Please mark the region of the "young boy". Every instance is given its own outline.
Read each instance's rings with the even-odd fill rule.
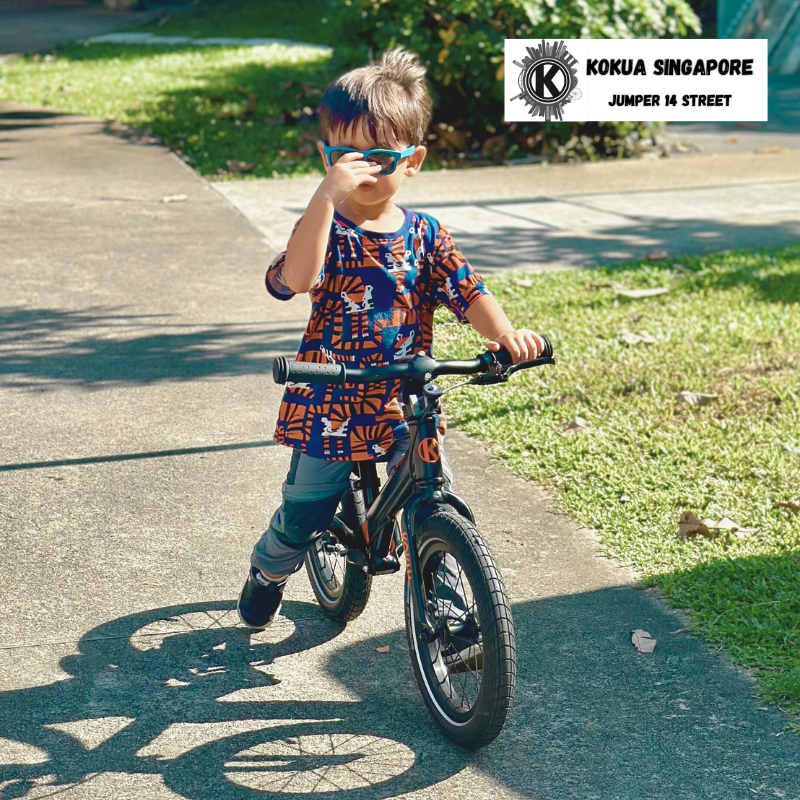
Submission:
[[[515,363],[536,359],[544,344],[531,330],[516,330],[443,228],[432,216],[395,206],[394,199],[404,180],[418,173],[425,157],[424,136],[433,112],[418,57],[398,48],[384,54],[379,64],[352,70],[330,86],[321,99],[319,114],[323,141],[317,144],[327,173],[294,230],[286,248],[267,270],[266,287],[275,298],[284,300],[309,291],[314,308],[296,360],[327,363],[338,360],[359,368],[413,359],[420,351],[431,354],[434,309],[442,303],[487,338],[489,350],[508,349]],[[294,448],[280,506],[252,553],[250,573],[239,597],[238,614],[247,626],[261,630],[276,618],[288,575],[299,570],[312,542],[326,531],[347,488],[353,460],[386,460],[390,475],[410,445],[399,399],[399,380],[370,385],[287,384],[273,439]],[[453,477],[442,457],[446,487]]]

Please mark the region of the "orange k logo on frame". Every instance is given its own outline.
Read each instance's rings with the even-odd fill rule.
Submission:
[[[417,449],[421,459],[427,463],[433,464],[440,460],[439,444],[437,438],[427,438],[420,442]]]

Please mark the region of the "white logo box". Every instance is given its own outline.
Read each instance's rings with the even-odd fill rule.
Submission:
[[[505,121],[668,121],[767,121],[768,39],[693,40],[651,39],[612,40],[608,39],[505,39]]]

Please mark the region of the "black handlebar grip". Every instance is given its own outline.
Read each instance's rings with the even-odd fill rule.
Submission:
[[[544,344],[544,348],[538,358],[552,358],[553,354],[552,344],[548,338],[548,337],[542,334],[537,334]],[[503,366],[511,365],[513,361],[511,354],[504,348],[503,348],[496,352],[497,361]]]
[[[345,382],[345,366],[337,363],[328,364],[309,362],[300,362],[280,357],[273,361],[273,378],[276,383],[283,384],[289,381],[316,383],[340,384]]]

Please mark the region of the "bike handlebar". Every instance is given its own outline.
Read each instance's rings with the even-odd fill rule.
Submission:
[[[273,378],[275,383],[283,384],[289,381],[337,385],[347,383],[367,383],[401,378],[410,379],[426,383],[441,375],[485,375],[499,372],[496,366],[513,367],[513,371],[520,369],[554,363],[552,344],[546,336],[541,335],[545,346],[539,357],[535,360],[514,365],[510,353],[503,348],[496,353],[487,352],[471,360],[455,361],[439,361],[424,355],[418,355],[411,361],[399,364],[383,365],[358,369],[339,363],[300,362],[281,357],[275,359],[273,363]]]

